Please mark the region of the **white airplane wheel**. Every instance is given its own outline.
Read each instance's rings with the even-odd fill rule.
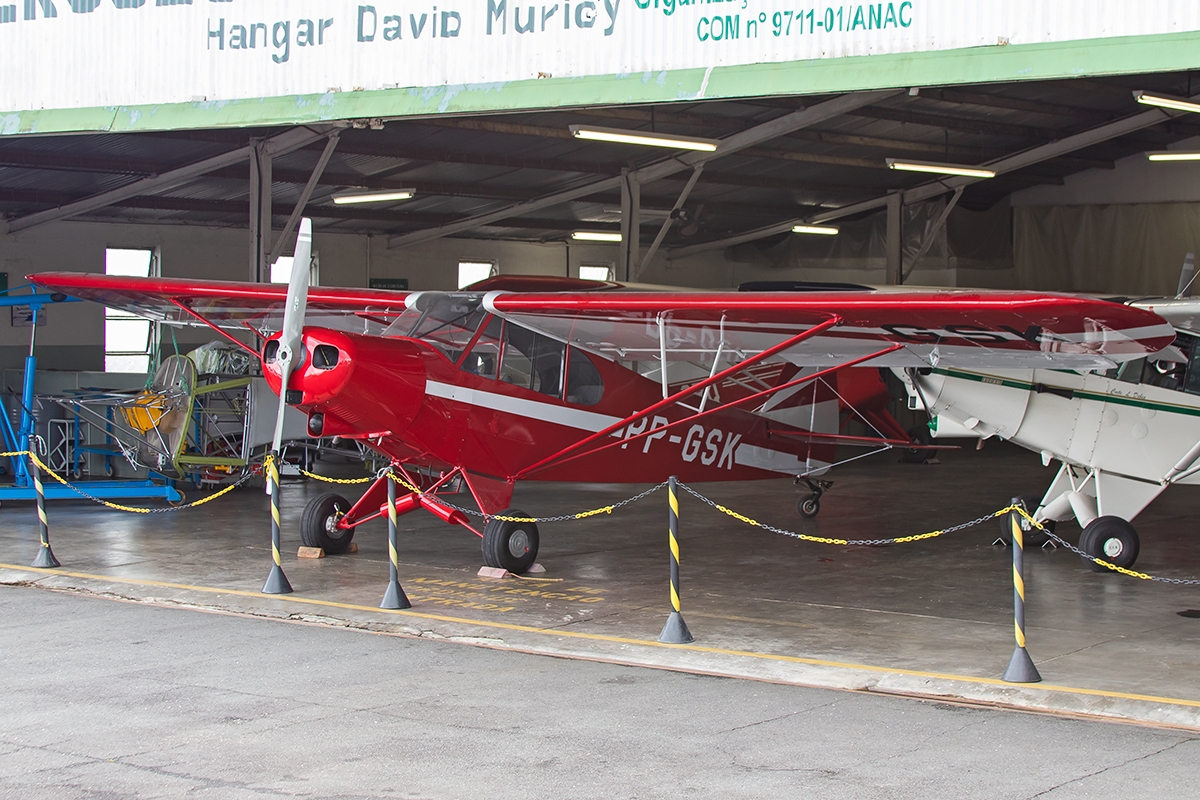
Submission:
[[[481,547],[485,564],[490,567],[501,568],[516,574],[524,573],[532,566],[536,559],[539,547],[539,536],[536,524],[531,522],[510,522],[492,518],[487,523],[484,529]],[[522,518],[530,516],[524,512],[516,509],[508,509],[501,512],[498,516]]]
[[[1138,535],[1132,525],[1124,519],[1111,515],[1096,518],[1084,528],[1079,541],[1079,549],[1092,556],[1124,568],[1132,567],[1138,557],[1140,546]],[[1110,572],[1112,571],[1090,560],[1084,560],[1095,572]]]
[[[353,539],[354,528],[340,529],[336,527],[337,521],[351,508],[351,504],[342,496],[332,493],[327,493],[318,496],[309,501],[303,512],[300,527],[301,541],[305,546],[322,548],[327,554],[337,554],[345,551]]]

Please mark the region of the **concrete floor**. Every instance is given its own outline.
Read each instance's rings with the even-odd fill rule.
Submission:
[[[240,490],[205,506],[176,513],[132,515],[67,501],[49,506],[53,547],[63,567],[50,573],[28,570],[37,543],[32,506],[8,503],[0,514],[0,580],[273,617],[300,619],[536,652],[824,687],[943,698],[1200,729],[1200,620],[1177,613],[1200,608],[1200,587],[1166,585],[1094,573],[1067,551],[1031,551],[1027,557],[1028,646],[1044,680],[1040,685],[1012,685],[999,680],[1013,648],[1010,550],[990,545],[1000,530],[998,521],[929,541],[881,547],[820,546],[749,527],[683,495],[681,501],[683,614],[697,641],[689,646],[664,646],[655,642],[667,614],[666,496],[662,492],[609,515],[541,526],[543,580],[476,578],[481,561],[476,537],[420,512],[401,518],[401,581],[415,607],[402,613],[377,610],[387,579],[385,526],[377,521],[358,530],[359,553],[316,560],[296,560],[296,526],[305,501],[328,487],[297,481],[284,484],[284,568],[296,592],[283,598],[258,593],[270,565],[267,503],[260,491]],[[780,527],[821,536],[873,539],[919,533],[967,521],[1003,507],[1013,493],[1043,490],[1054,474],[1031,453],[1001,445],[942,453],[940,465],[904,465],[889,453],[839,468],[818,520],[802,521],[793,508],[798,491],[786,481],[696,486],[718,502]],[[1175,577],[1200,576],[1200,556],[1191,542],[1196,488],[1176,486],[1136,521],[1143,538],[1139,570]],[[645,487],[604,484],[566,485],[529,483],[518,488],[515,505],[534,515],[549,516],[609,505]],[[345,466],[322,464],[321,471],[345,474]],[[1061,531],[1071,541],[1079,531],[1071,524]]]

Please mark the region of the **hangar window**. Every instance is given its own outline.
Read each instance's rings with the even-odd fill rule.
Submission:
[[[472,284],[496,275],[496,263],[489,261],[471,261],[465,260],[458,263],[458,288],[462,289]]]
[[[601,281],[609,281],[613,280],[613,271],[611,267],[607,265],[581,265],[579,269],[579,276],[581,279]]]
[[[554,397],[562,398],[562,370],[565,351],[565,344],[508,322],[504,327],[504,348],[501,362],[500,377],[503,381]]]
[[[126,372],[144,374],[150,371],[152,354],[156,348],[158,331],[156,323],[121,310],[106,308],[104,334],[105,372]],[[105,274],[115,276],[149,277],[158,273],[158,259],[156,251],[152,249],[107,248],[105,252]]]

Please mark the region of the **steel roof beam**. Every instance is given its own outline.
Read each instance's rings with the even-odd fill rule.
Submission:
[[[5,231],[12,233],[90,212],[132,197],[141,196],[173,188],[216,170],[249,158],[251,146],[247,146],[157,175],[134,181],[124,186],[58,207],[17,218],[8,222]],[[327,136],[339,127],[324,126],[320,129],[308,128],[296,128],[268,139],[266,143],[274,156],[298,149]]]
[[[798,129],[838,116],[893,95],[897,91],[877,91],[849,94],[791,113],[720,140],[717,151],[712,153],[692,153],[678,157],[664,159],[637,170],[639,182],[644,184],[744,150]],[[622,177],[616,177],[592,182],[520,204],[479,215],[425,231],[389,238],[388,247],[402,246],[448,236],[497,221],[620,187]]]
[[[1180,113],[1154,108],[1125,118],[1002,158],[983,164],[1001,175],[1161,123]],[[727,238],[671,250],[669,258],[679,258],[713,249],[718,249],[787,232],[796,224],[828,222],[885,207],[888,201],[888,194],[814,215],[768,226]],[[980,181],[978,178],[948,177],[902,191],[903,203],[908,204],[919,202]],[[1192,100],[1200,101],[1199,95]]]

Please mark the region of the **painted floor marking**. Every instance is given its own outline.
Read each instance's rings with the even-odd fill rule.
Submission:
[[[1013,689],[1026,688],[1044,691],[1149,702],[1200,708],[1200,700],[1195,700],[1048,684],[1015,684],[998,679],[828,660],[703,646],[692,644],[668,644],[654,641],[560,629],[549,629],[526,625],[456,617],[409,610],[382,609],[378,607],[286,595],[271,595],[245,590],[210,587],[145,579],[127,578],[53,569],[41,569],[0,562],[0,568],[45,576],[55,575],[108,582],[248,597],[409,617],[543,635],[748,658],[772,661],[955,681],[988,686],[999,686]]]

